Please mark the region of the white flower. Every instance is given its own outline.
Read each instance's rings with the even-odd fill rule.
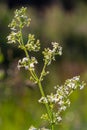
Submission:
[[[26,57],[24,57],[22,61],[24,62],[28,62],[28,58]]]
[[[75,87],[75,83],[70,82],[68,85],[68,87],[72,88],[73,90]]]
[[[48,101],[46,97],[42,97],[37,101],[40,103],[48,103]]]
[[[64,98],[63,97],[62,95],[58,95],[60,96],[58,97],[60,100]]]
[[[29,66],[25,66],[25,70],[28,70],[29,68]]]
[[[11,28],[12,31],[16,31],[16,28],[14,27]]]
[[[36,130],[38,129],[32,126],[27,130]]]
[[[71,79],[78,81],[79,81],[80,77],[81,76],[76,76]]]
[[[56,52],[60,55],[62,55],[62,47],[58,45],[60,44],[56,42],[52,42],[53,48],[53,52]]]
[[[81,91],[84,87],[84,85],[80,85],[80,89]]]
[[[58,123],[59,122],[63,119],[59,116],[57,118]]]
[[[8,41],[11,40],[11,35],[10,35],[8,36],[7,37]]]
[[[63,105],[64,103],[63,99],[62,101],[61,99],[58,103],[59,105]]]
[[[34,68],[34,63],[30,63],[30,68]]]
[[[65,111],[67,107],[65,106],[63,106],[59,109]]]

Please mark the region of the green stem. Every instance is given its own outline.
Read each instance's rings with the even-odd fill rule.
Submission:
[[[45,97],[44,91],[43,90],[42,85],[39,79],[38,84],[39,88],[42,96]],[[45,105],[48,115],[50,119],[51,121],[52,119],[50,109],[47,103],[45,103]]]
[[[39,79],[39,83],[38,83],[40,91],[42,96],[45,97],[45,96],[41,83],[42,78],[47,65],[47,62],[45,61],[41,74],[40,78]],[[49,117],[51,125],[50,128],[51,126],[51,130],[54,130],[53,118],[53,114],[50,108],[49,109],[49,105],[46,103],[45,102],[45,106],[47,110],[47,113]]]
[[[41,75],[39,79],[40,79],[41,82],[43,75],[43,74],[45,70],[47,63],[45,62],[42,70]]]
[[[52,120],[51,129],[54,130],[54,126],[53,117],[53,110],[51,111],[52,115]]]
[[[51,130],[54,130],[54,124],[51,125]]]
[[[22,32],[22,28],[20,27],[21,36],[21,40],[20,38],[22,45],[24,45],[23,37]]]

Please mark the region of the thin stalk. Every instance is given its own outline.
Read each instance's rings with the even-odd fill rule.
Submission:
[[[35,72],[29,69],[30,72],[33,77],[37,82],[38,78]],[[26,56],[29,60],[29,65],[30,63],[30,59],[27,51],[25,47],[24,50]]]
[[[52,121],[51,126],[51,130],[54,130],[54,126],[53,117],[53,110],[51,111],[52,115]]]
[[[54,124],[51,125],[51,130],[54,130]]]
[[[22,28],[20,26],[21,38],[21,42],[23,46],[24,44],[22,32]]]
[[[48,115],[50,119],[51,121],[52,119],[50,109],[47,103],[45,103],[45,105]],[[44,91],[43,90],[42,85],[40,81],[38,81],[38,85],[42,96],[45,97]]]
[[[45,61],[41,74],[40,78],[39,79],[39,83],[38,83],[40,91],[42,96],[45,97],[45,96],[41,83],[42,78],[47,65],[47,62]],[[49,107],[50,106],[46,103],[45,102],[45,106],[47,110],[48,115],[50,119],[51,124],[50,128],[51,126],[51,130],[54,130],[53,118],[53,114]]]
[[[29,70],[31,74],[34,79],[34,80],[38,82],[38,78],[34,71]]]
[[[41,82],[43,75],[43,74],[45,70],[47,63],[45,62],[42,70],[41,75],[39,79],[40,79]]]
[[[21,34],[21,40],[22,44],[24,47],[23,49],[27,58],[29,59],[29,63],[30,65],[30,60],[28,52],[26,49],[24,45],[22,33],[22,30],[20,28]],[[38,80],[37,76],[34,71],[29,70],[31,74],[35,80]]]

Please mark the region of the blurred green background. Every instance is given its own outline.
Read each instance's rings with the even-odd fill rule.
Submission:
[[[26,33],[32,33],[36,35],[36,38],[39,38],[41,42],[41,47],[42,45],[41,51],[45,47],[50,46],[51,41],[59,42],[63,48],[63,55],[60,57],[56,57],[56,61],[49,68],[50,74],[46,77],[44,83],[43,81],[44,90],[46,94],[53,91],[53,87],[57,84],[63,84],[66,79],[77,75],[81,75],[81,79],[87,82],[87,2],[82,0],[77,0],[79,1],[74,2],[74,7],[70,6],[72,8],[67,9],[59,2],[55,2],[46,6],[38,8],[34,7],[36,6],[23,5],[28,7],[28,14],[32,19],[30,28],[24,30],[24,38],[26,42]],[[6,0],[0,2],[0,130],[27,130],[32,125],[38,127],[47,126],[46,122],[43,122],[40,118],[41,114],[45,111],[44,105],[38,104],[38,100],[41,95],[40,95],[38,87],[33,85],[29,79],[29,75],[25,70],[17,71],[17,65],[18,59],[24,56],[24,53],[19,50],[16,46],[7,44],[7,40],[6,38],[10,31],[8,25],[11,21],[14,15],[14,10],[19,7],[16,2],[16,6],[10,9],[8,5]],[[81,91],[78,90],[73,93],[71,97],[71,107],[67,109],[64,115],[62,123],[56,126],[55,130],[87,130],[87,86]],[[37,56],[39,61],[38,71],[41,70],[42,65],[43,65],[41,52],[36,54],[36,58]],[[67,0],[62,0],[67,6]]]

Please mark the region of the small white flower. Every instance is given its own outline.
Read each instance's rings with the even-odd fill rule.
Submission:
[[[22,15],[21,15],[22,18],[26,16]]]
[[[11,40],[11,35],[10,35],[8,36],[7,37],[8,41]]]
[[[38,129],[32,126],[27,130],[36,130]]]
[[[42,97],[37,101],[40,103],[48,103],[48,101],[46,97]]]
[[[59,122],[63,119],[59,116],[57,118],[58,123]]]
[[[65,106],[63,106],[59,109],[65,111],[67,107]]]
[[[75,87],[75,83],[70,82],[68,85],[68,87],[74,89]]]
[[[28,60],[27,56],[26,58],[25,56],[22,61],[25,62],[29,61]]]
[[[63,99],[63,96],[61,95],[60,94],[58,98],[61,100]]]
[[[34,68],[34,63],[30,63],[30,68]]]
[[[63,105],[64,103],[64,101],[60,100],[58,103],[59,105]]]
[[[14,36],[18,33],[13,32],[12,31],[12,35]]]
[[[68,95],[69,93],[69,91],[65,90],[65,94]]]
[[[12,31],[16,31],[16,28],[14,27],[11,28]]]
[[[79,81],[80,77],[79,76],[75,76],[74,78],[73,76],[73,80],[75,80]]]
[[[80,85],[80,89],[81,91],[84,87],[84,85]]]
[[[28,70],[29,68],[29,66],[25,66],[25,70]]]
[[[18,62],[19,65],[21,62],[21,58]]]

